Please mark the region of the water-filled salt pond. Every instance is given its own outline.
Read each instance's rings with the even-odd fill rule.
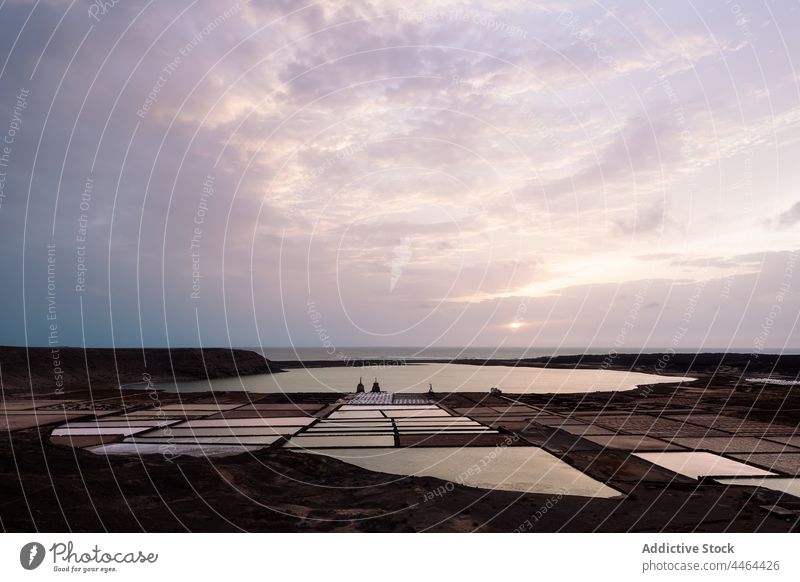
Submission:
[[[696,479],[709,476],[767,476],[775,474],[768,471],[711,453],[703,451],[694,451],[690,452],[667,452],[635,453],[636,456],[681,475]]]
[[[800,498],[800,479],[796,478],[766,477],[760,478],[742,478],[716,479],[717,482],[727,485],[760,487],[782,492],[796,497]]]
[[[271,375],[259,375],[201,381],[158,384],[157,388],[170,391],[191,392],[215,390],[220,391],[246,391],[260,393],[336,392],[340,393],[353,392],[361,376],[368,385],[377,377],[383,390],[402,393],[416,393],[427,392],[430,384],[439,392],[486,392],[494,386],[508,393],[575,393],[629,390],[639,385],[688,381],[692,378],[596,369],[553,369],[505,366],[483,366],[460,364],[433,363],[386,367],[334,367],[293,369]]]
[[[604,498],[618,497],[620,493],[572,467],[538,447],[513,446],[500,449],[495,447],[384,448],[360,449],[308,449],[302,452],[329,456],[372,471],[404,476],[429,476],[455,483],[478,488],[531,493],[556,494]]]

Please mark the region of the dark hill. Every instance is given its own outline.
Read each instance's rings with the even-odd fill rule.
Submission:
[[[89,349],[62,347],[55,350],[48,348],[0,347],[0,368],[3,391],[7,394],[33,391],[38,394],[48,394],[62,387],[65,391],[89,388],[116,388],[121,385],[142,382],[149,376],[153,382],[174,381],[187,381],[271,373],[281,370],[257,353],[246,350],[218,348],[202,349],[195,348],[101,349]]]

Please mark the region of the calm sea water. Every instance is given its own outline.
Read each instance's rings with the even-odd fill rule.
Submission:
[[[575,393],[628,390],[644,384],[678,382],[687,378],[608,370],[526,368],[506,366],[483,366],[439,363],[431,364],[410,364],[401,366],[333,367],[292,369],[281,373],[199,381],[162,384],[156,385],[159,389],[184,392],[209,391],[242,391],[266,393],[332,392],[339,393],[354,392],[360,377],[369,391],[374,379],[378,379],[383,391],[416,393],[427,392],[431,383],[437,392],[486,392],[495,386],[508,393]]]
[[[492,348],[476,347],[337,347],[328,349],[320,347],[243,347],[247,349],[261,353],[267,358],[274,361],[373,359],[403,359],[407,360],[430,359],[448,360],[459,359],[511,359],[545,357],[558,355],[607,354],[612,348],[541,347],[534,348],[514,347]],[[702,347],[704,348],[685,348],[685,352],[731,352],[748,353],[749,349]],[[667,348],[642,349],[630,348],[629,352],[640,353],[658,353],[667,351]],[[793,349],[779,351],[764,350],[765,353],[800,354],[800,350]],[[621,352],[626,350],[616,349]]]

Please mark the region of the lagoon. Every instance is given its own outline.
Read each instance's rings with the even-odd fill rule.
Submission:
[[[382,390],[397,393],[427,393],[430,383],[438,393],[463,392],[486,392],[495,386],[508,393],[518,394],[577,393],[631,390],[640,385],[689,381],[693,378],[596,369],[551,369],[530,367],[496,366],[438,363],[387,366],[299,368],[280,373],[216,379],[200,381],[156,384],[156,388],[173,392],[224,391],[245,391],[259,393],[283,393],[324,392],[341,393],[354,392],[360,377],[369,391],[374,379],[378,379]]]

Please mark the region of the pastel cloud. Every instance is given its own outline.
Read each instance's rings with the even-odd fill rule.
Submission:
[[[530,303],[527,325],[511,341],[609,342],[614,333],[584,305],[618,315],[643,281],[651,281],[661,310],[642,339],[664,345],[693,285],[741,285],[768,297],[797,246],[796,159],[800,149],[800,104],[793,60],[800,56],[800,40],[786,33],[799,16],[796,7],[752,8],[744,20],[723,4],[701,14],[681,1],[656,13],[640,3],[543,2],[326,2],[302,6],[294,2],[201,2],[118,3],[98,23],[68,3],[7,3],[0,11],[0,45],[10,56],[0,84],[2,111],[11,111],[20,86],[32,91],[7,184],[17,193],[0,207],[5,242],[0,263],[6,272],[27,272],[19,287],[8,290],[7,306],[35,300],[45,274],[41,267],[45,240],[57,244],[64,337],[77,344],[83,322],[90,343],[286,343],[314,344],[305,303],[315,301],[340,345],[377,341],[408,345],[439,341],[501,342],[520,301]],[[90,174],[97,185],[91,207],[89,292],[72,293],[80,190]],[[0,336],[6,344],[45,336],[40,307],[22,317],[16,309]],[[729,291],[723,303],[757,321],[759,304]],[[215,191],[198,226],[203,181],[212,175]],[[202,297],[191,299],[192,268],[202,268]],[[97,307],[80,321],[74,308],[91,297]],[[769,340],[776,345],[792,341],[789,324]],[[728,332],[740,342],[750,342],[733,324]],[[10,45],[31,13],[13,53]],[[193,235],[202,254],[193,264]],[[704,339],[698,326],[691,342]]]

